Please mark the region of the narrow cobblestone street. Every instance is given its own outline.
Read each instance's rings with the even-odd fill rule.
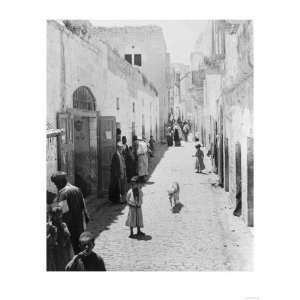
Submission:
[[[217,181],[214,174],[196,174],[194,168],[194,148],[193,143],[189,142],[180,147],[174,147],[158,146],[154,160],[160,160],[154,169],[147,185],[143,188],[144,196],[143,212],[146,238],[142,240],[128,238],[129,230],[125,225],[128,210],[127,206],[114,206],[108,203],[98,208],[94,206],[92,212],[92,220],[88,227],[97,235],[95,251],[102,256],[107,266],[107,270],[114,271],[219,271],[227,270],[240,271],[249,271],[253,269],[252,262],[252,245],[253,235],[240,218],[234,217],[228,196],[222,189],[211,184]],[[172,213],[167,194],[168,187],[173,180],[180,183],[180,200],[184,205],[180,213]],[[206,166],[210,165],[207,157],[206,157]]]

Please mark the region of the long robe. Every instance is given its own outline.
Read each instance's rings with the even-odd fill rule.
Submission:
[[[202,150],[200,149],[199,148],[196,152],[195,157],[196,155],[196,162],[195,167],[197,171],[201,171],[205,169],[205,166],[203,161],[204,157],[204,154]]]
[[[174,136],[175,146],[181,146],[179,133],[179,129],[177,128],[175,128],[174,132]]]
[[[123,157],[119,152],[115,152],[113,155],[111,165],[111,174],[110,178],[109,195],[109,200],[115,203],[121,202],[120,201],[120,195],[124,195],[125,194],[126,174],[126,167],[125,162]]]
[[[138,176],[147,176],[148,174],[148,161],[149,157],[148,156],[147,145],[145,142],[141,141],[139,141],[139,144],[137,152],[138,160]]]
[[[140,189],[138,195],[139,196],[134,196],[133,190],[131,189],[130,189],[127,194],[126,199],[129,209],[127,219],[125,225],[129,227],[140,227],[142,228],[144,226],[143,221],[143,216],[141,207],[143,202],[143,193]]]
[[[123,154],[126,166],[126,171],[127,183],[129,183],[131,179],[135,174],[135,165],[134,158],[133,154],[129,148],[128,145],[125,144],[124,147]]]
[[[66,224],[70,232],[72,244],[75,254],[80,251],[79,246],[79,241],[78,241],[80,234],[84,231],[85,223],[85,218],[87,218],[87,212],[85,202],[82,194],[79,188],[68,183],[67,183],[65,187],[61,189],[58,193],[57,202],[62,206],[63,212],[63,220]]]

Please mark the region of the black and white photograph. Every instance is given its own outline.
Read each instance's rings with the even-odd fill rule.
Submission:
[[[1,141],[1,299],[59,300],[96,299],[247,300],[300,300],[298,278],[300,245],[299,240],[299,217],[300,203],[297,190],[299,178],[299,91],[300,47],[297,3],[292,1],[188,0],[182,1],[162,0],[134,0],[122,1],[76,0],[26,1],[12,0],[1,5]]]
[[[47,271],[253,271],[254,212],[253,179],[254,170],[253,93],[253,20],[148,20],[133,21],[65,20],[47,20],[47,244]]]

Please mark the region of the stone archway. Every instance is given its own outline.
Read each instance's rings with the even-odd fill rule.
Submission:
[[[90,89],[86,86],[81,86],[75,90],[73,94],[73,108],[82,110],[95,111],[96,111],[96,100],[93,94]]]

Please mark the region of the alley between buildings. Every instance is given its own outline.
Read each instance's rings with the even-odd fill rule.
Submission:
[[[96,236],[96,242],[95,251],[103,257],[108,271],[169,271],[174,270],[181,271],[220,271],[224,270],[241,271],[249,271],[253,269],[252,263],[253,251],[252,243],[253,237],[251,230],[240,218],[233,216],[233,206],[229,198],[229,194],[215,184],[217,180],[215,173],[203,174],[197,174],[194,169],[195,163],[193,155],[195,150],[193,142],[188,142],[179,147],[168,147],[164,145],[158,145],[151,163],[151,175],[147,184],[143,187],[144,197],[143,212],[146,237],[141,240],[128,238],[129,231],[125,224],[128,207],[123,205],[97,204],[97,199],[90,199],[87,204],[93,218],[88,227]],[[171,212],[167,192],[168,187],[174,180],[180,184],[180,200],[184,205],[180,212],[176,213]],[[210,168],[210,162],[206,155],[205,162],[208,172]]]

